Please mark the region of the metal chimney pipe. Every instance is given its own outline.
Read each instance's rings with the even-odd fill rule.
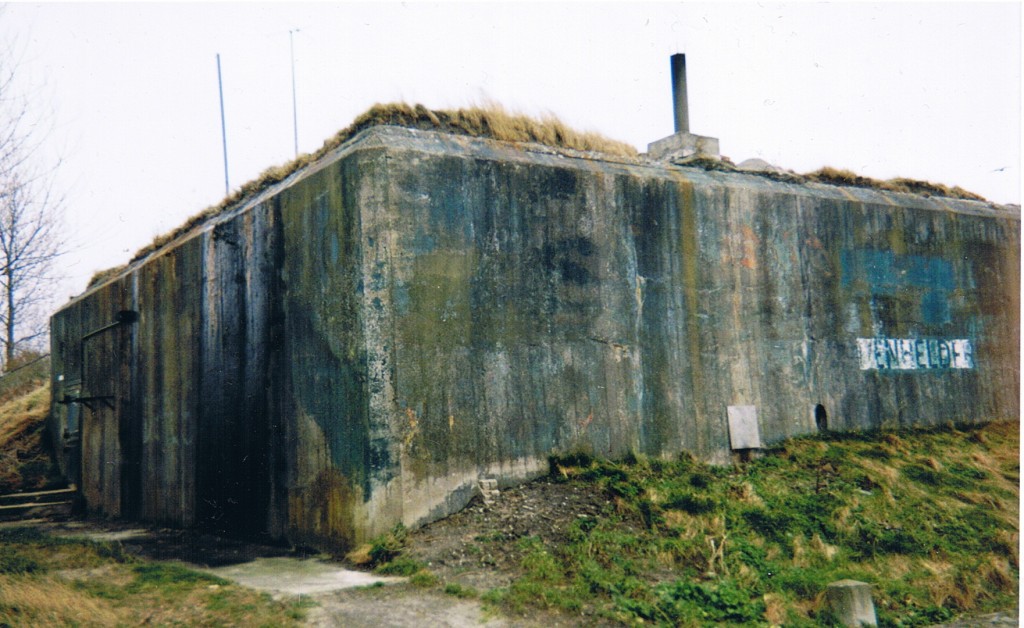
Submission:
[[[674,107],[675,134],[689,133],[688,104],[686,75],[685,54],[678,53],[671,56],[671,73]]]

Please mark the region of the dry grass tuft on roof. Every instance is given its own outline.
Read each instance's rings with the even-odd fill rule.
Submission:
[[[136,261],[246,199],[285,179],[298,170],[315,162],[363,130],[375,126],[394,126],[515,142],[531,142],[558,148],[598,152],[617,156],[636,157],[638,151],[629,144],[607,138],[597,133],[575,131],[551,113],[539,119],[508,111],[496,103],[453,110],[431,110],[420,104],[396,103],[382,104],[378,103],[356,118],[352,124],[334,135],[317,152],[302,155],[288,164],[273,167],[265,171],[256,179],[245,184],[217,205],[204,210],[173,231],[158,237],[149,245],[138,251],[131,261]],[[97,285],[119,273],[124,267],[97,272],[88,286]]]
[[[318,151],[300,156],[288,164],[267,169],[256,179],[247,183],[219,203],[193,216],[178,228],[159,237],[136,253],[129,263],[137,261],[251,197],[282,181],[295,172],[317,161],[365,129],[375,126],[394,126],[515,142],[530,142],[558,148],[597,152],[620,157],[636,157],[638,152],[631,145],[610,139],[593,132],[579,132],[569,127],[551,113],[539,119],[508,111],[496,103],[453,110],[431,110],[420,104],[414,105],[401,102],[375,105],[355,119],[352,124],[328,139]],[[960,188],[902,178],[883,181],[860,176],[850,171],[826,167],[801,176],[793,173],[756,173],[762,176],[797,183],[812,181],[836,185],[858,186],[891,191],[983,201],[984,198]],[[95,273],[88,284],[90,288],[113,278],[126,269],[125,265]],[[736,167],[727,161],[705,160],[709,162],[679,164],[733,172]]]
[[[773,171],[769,170],[753,171],[740,169],[726,157],[717,158],[704,155],[698,155],[672,162],[677,165],[688,167],[697,167],[709,170],[728,172],[742,172],[784,182],[800,184],[810,182],[815,182],[833,185],[860,187],[892,192],[907,193],[929,197],[933,196],[987,202],[985,198],[957,186],[951,188],[942,184],[906,178],[897,178],[882,180],[861,176],[847,169],[838,169],[827,166],[806,174],[798,174],[792,171]]]
[[[826,166],[810,173],[804,174],[805,180],[835,185],[871,188],[894,192],[909,193],[927,196],[936,196],[968,200],[984,201],[987,199],[956,186],[951,188],[942,184],[905,178],[897,178],[886,180],[880,180],[858,175],[848,170],[835,168]]]

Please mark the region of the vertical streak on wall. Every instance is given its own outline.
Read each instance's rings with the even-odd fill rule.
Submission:
[[[198,443],[200,452],[197,475],[199,516],[209,524],[231,528],[242,528],[254,523],[244,512],[247,497],[244,477],[248,452],[247,444],[259,427],[254,416],[246,411],[244,396],[246,369],[249,356],[245,342],[247,336],[250,305],[246,299],[247,272],[245,223],[252,211],[220,224],[203,235],[205,277],[202,337],[203,355],[201,389],[203,402],[199,408]]]
[[[290,443],[294,440],[294,421],[288,420],[286,395],[288,376],[285,364],[289,350],[286,329],[284,296],[285,248],[284,226],[282,214],[283,192],[269,200],[269,207],[266,260],[269,266],[265,271],[267,290],[266,298],[268,302],[268,328],[266,342],[268,346],[266,411],[268,415],[267,454],[266,462],[269,484],[267,488],[267,511],[265,515],[267,523],[267,531],[272,537],[281,538],[286,535],[288,527],[288,488],[291,475],[289,464]]]
[[[128,341],[126,345],[123,360],[126,370],[122,384],[122,389],[128,396],[120,418],[120,437],[122,457],[121,503],[122,515],[131,519],[138,518],[141,514],[143,486],[141,482],[141,469],[142,419],[140,397],[142,379],[139,372],[142,367],[139,359],[140,337],[138,324],[133,324],[127,331]],[[128,295],[126,304],[128,309],[138,312],[139,307],[139,273],[133,273],[119,280]]]
[[[275,201],[269,201],[240,217],[244,223],[245,277],[245,291],[243,299],[247,306],[243,314],[246,318],[243,352],[246,357],[243,376],[242,448],[240,462],[240,481],[244,486],[238,516],[249,530],[256,532],[267,529],[272,479],[270,468],[270,436],[275,415],[272,389],[277,375],[272,369],[274,354],[279,348],[274,332],[274,302],[277,297],[276,286],[274,213],[270,205]]]
[[[162,398],[161,373],[164,368],[164,359],[170,360],[170,348],[165,355],[159,331],[164,321],[156,305],[167,300],[159,283],[162,267],[168,266],[169,254],[150,261],[138,271],[141,285],[139,331],[140,341],[140,361],[148,365],[140,374],[142,408],[140,466],[140,477],[143,488],[142,497],[142,517],[151,520],[162,518],[161,505],[170,501],[166,493],[168,488],[158,475],[163,465],[163,446],[155,429],[163,410]]]
[[[689,379],[688,391],[691,397],[688,404],[693,417],[695,443],[691,446],[693,450],[709,454],[722,446],[714,442],[705,409],[707,402],[704,398],[706,392],[702,354],[700,319],[698,315],[701,311],[699,293],[700,251],[698,218],[693,184],[678,174],[675,181],[679,216],[680,240],[680,267],[684,301],[686,344]]]
[[[360,158],[360,173],[365,172],[356,186],[353,210],[357,217],[358,230],[352,236],[358,240],[361,298],[362,345],[359,350],[365,357],[365,408],[374,479],[370,488],[374,496],[366,495],[367,500],[361,513],[358,542],[386,530],[385,521],[403,521],[403,464],[401,436],[408,433],[396,403],[396,374],[394,362],[396,340],[394,294],[395,209],[392,204],[391,179],[388,167],[388,154],[384,151],[373,151]]]
[[[192,238],[140,268],[139,321],[140,348],[139,361],[143,366],[141,400],[142,425],[141,472],[143,489],[141,510],[145,519],[187,525],[195,523],[196,477],[196,426],[202,358],[201,351],[180,350],[184,347],[195,346],[202,320],[203,294],[202,238]]]
[[[106,401],[79,407],[82,427],[81,440],[83,465],[93,471],[83,478],[81,489],[86,498],[96,505],[96,510],[108,516],[121,516],[121,476],[122,454],[120,448],[120,431],[119,416],[123,410],[121,389],[124,380],[122,367],[124,332],[123,328],[115,328],[92,336],[82,345],[82,387],[80,395],[87,397],[103,397]],[[86,309],[89,315],[85,322],[83,336],[108,325],[117,311],[123,308],[119,283],[110,283],[97,293],[97,297]]]
[[[165,415],[162,422],[164,446],[173,452],[173,464],[165,468],[164,481],[174,489],[173,498],[174,510],[162,516],[189,525],[197,522],[198,477],[201,467],[197,458],[199,439],[198,422],[202,401],[200,394],[203,358],[202,352],[180,351],[179,347],[198,338],[203,321],[203,313],[208,306],[203,297],[197,299],[195,295],[204,295],[203,286],[209,280],[202,263],[202,238],[195,238],[175,251],[175,262],[165,296],[169,294],[171,310],[164,313],[164,345],[171,354],[172,370],[164,372]]]

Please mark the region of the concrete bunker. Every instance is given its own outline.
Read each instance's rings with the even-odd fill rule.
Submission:
[[[1018,419],[1020,210],[981,202],[787,180],[750,173],[378,124],[363,130],[290,176],[193,225],[65,305],[52,319],[54,435],[78,432],[60,460],[91,511],[110,516],[231,529],[337,550],[403,523],[411,527],[464,507],[483,477],[503,486],[545,473],[552,452],[586,451],[599,456],[674,456],[684,451],[721,463],[731,459],[729,407],[745,408],[763,444],[819,429],[875,429],[883,426]],[[81,341],[124,311],[138,316]]]

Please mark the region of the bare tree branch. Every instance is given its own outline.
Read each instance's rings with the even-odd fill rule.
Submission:
[[[52,302],[55,279],[55,262],[66,247],[61,232],[64,199],[54,188],[54,176],[60,161],[45,163],[42,149],[48,130],[30,107],[30,98],[17,92],[18,55],[12,53],[12,45],[0,50],[0,338],[1,360],[4,365],[12,363],[21,351],[33,349],[47,336],[49,306]]]

